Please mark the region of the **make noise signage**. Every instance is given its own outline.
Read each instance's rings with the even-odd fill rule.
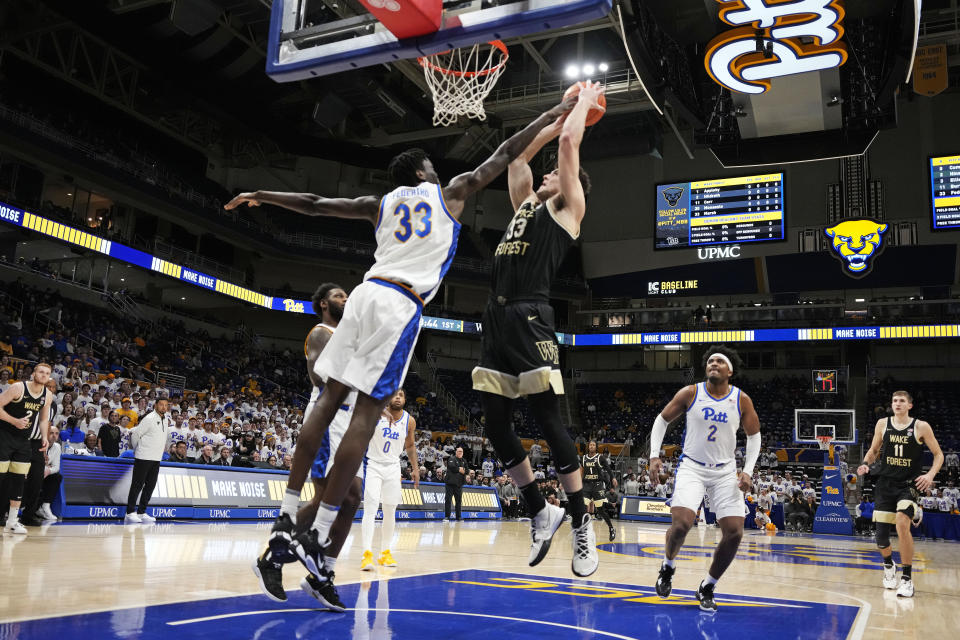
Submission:
[[[844,64],[848,56],[846,45],[840,41],[844,34],[843,21],[845,13],[841,0],[716,0],[721,5],[718,17],[732,28],[717,36],[706,46],[705,65],[708,74],[719,84],[733,91],[749,94],[762,94],[770,89],[772,79],[792,75],[835,68]]]

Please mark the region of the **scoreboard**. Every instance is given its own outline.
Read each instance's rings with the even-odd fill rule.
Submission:
[[[933,225],[935,229],[960,227],[960,154],[955,156],[935,157],[930,159],[930,166],[932,201]]]
[[[784,240],[784,193],[782,172],[750,176],[658,185],[655,248],[684,248],[722,244]]]

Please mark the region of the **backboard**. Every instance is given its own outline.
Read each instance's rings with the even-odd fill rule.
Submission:
[[[352,14],[345,2],[322,2],[318,0],[274,0],[272,5],[266,69],[268,75],[278,82],[291,82],[403,59],[409,59],[493,40],[500,40],[577,24],[603,17],[611,10],[613,0],[483,0],[445,1],[441,25],[435,33],[399,40],[370,13]]]
[[[818,444],[816,437],[820,435],[833,435],[832,444],[856,444],[858,436],[856,426],[855,409],[795,409],[794,443]]]

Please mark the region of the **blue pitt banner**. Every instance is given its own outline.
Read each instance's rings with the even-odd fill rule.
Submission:
[[[286,487],[287,471],[268,469],[199,465],[162,462],[157,484],[148,510],[154,517],[172,519],[274,519]],[[61,468],[64,480],[54,512],[65,518],[98,519],[115,519],[124,517],[126,500],[132,473],[133,459],[64,455]],[[412,482],[403,481],[397,519],[442,519],[445,489],[443,484],[424,482],[416,489]],[[496,489],[479,486],[464,486],[463,491],[463,517],[473,519],[499,518],[502,513]],[[301,501],[310,501],[314,494],[313,483],[306,483],[301,494]]]
[[[825,466],[822,479],[821,500],[816,513],[813,525],[814,533],[853,535],[853,522],[844,500],[841,473],[837,466]]]

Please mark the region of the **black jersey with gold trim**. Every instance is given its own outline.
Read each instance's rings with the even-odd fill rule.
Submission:
[[[562,263],[567,252],[577,239],[557,221],[549,200],[542,204],[530,198],[521,205],[511,220],[494,253],[492,272],[492,290],[494,298],[517,299],[548,299],[553,278]]]

